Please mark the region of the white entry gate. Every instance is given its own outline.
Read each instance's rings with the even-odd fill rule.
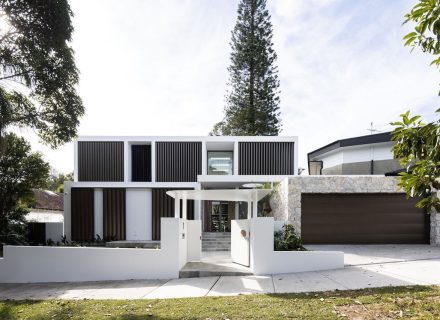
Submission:
[[[247,218],[243,220],[231,220],[231,257],[233,262],[246,266],[250,266],[250,222]]]

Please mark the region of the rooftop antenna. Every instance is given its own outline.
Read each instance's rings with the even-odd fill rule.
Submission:
[[[370,131],[370,135],[371,135],[375,132],[380,132],[380,130],[374,129],[373,124],[373,122],[370,122],[370,128],[365,130]]]

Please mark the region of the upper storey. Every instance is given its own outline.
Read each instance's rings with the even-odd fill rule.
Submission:
[[[284,176],[297,175],[297,137],[234,137],[218,136],[196,137],[93,137],[79,137],[75,142],[75,181],[100,182],[198,182],[200,176],[256,176]]]

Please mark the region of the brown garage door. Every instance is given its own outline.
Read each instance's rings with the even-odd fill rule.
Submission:
[[[415,207],[416,200],[412,199],[407,200],[403,194],[302,194],[302,218],[301,223],[302,239],[305,244],[414,244],[429,243],[429,217],[424,210]]]

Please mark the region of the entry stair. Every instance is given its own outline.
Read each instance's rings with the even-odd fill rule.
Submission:
[[[223,251],[230,251],[231,249],[231,234],[228,232],[203,232],[202,235],[202,251],[206,252]]]

